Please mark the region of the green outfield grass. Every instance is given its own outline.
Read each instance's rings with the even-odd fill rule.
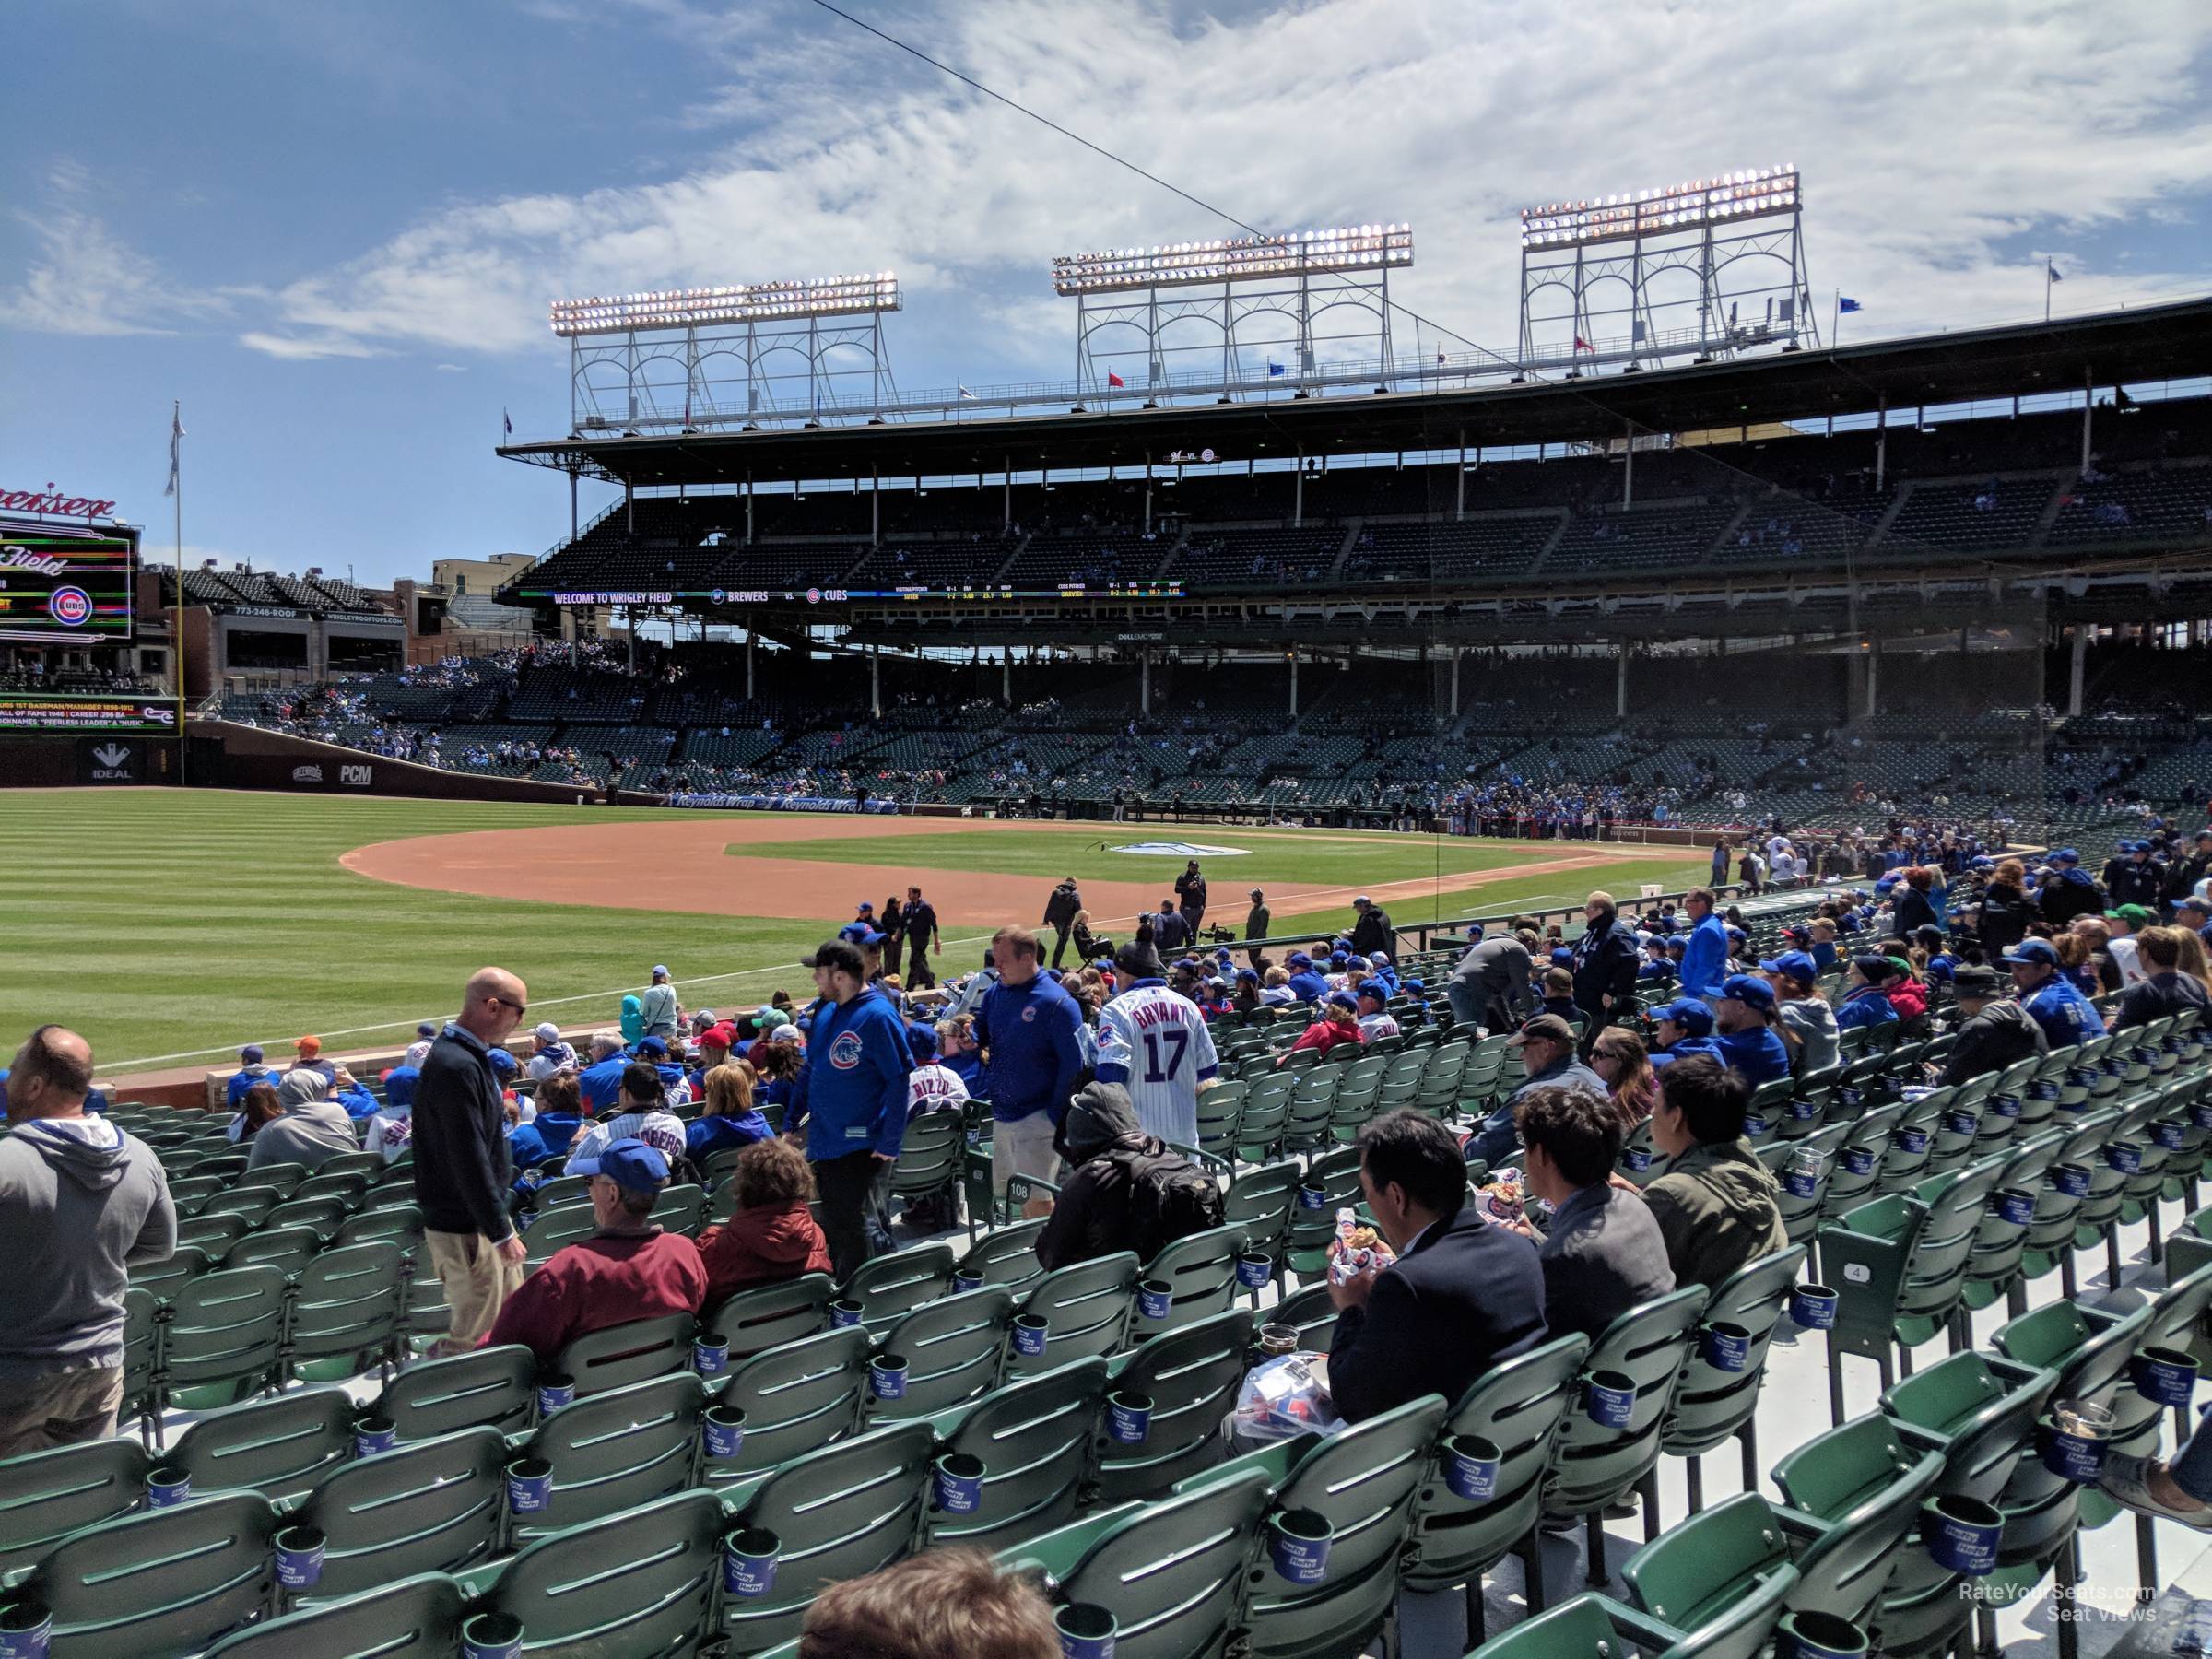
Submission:
[[[17,875],[0,894],[0,1056],[36,1023],[55,1019],[87,1032],[103,1070],[212,1064],[242,1041],[284,1042],[310,1030],[347,1048],[404,1041],[418,1019],[448,1016],[469,971],[493,961],[524,975],[535,1008],[566,1025],[613,1021],[623,991],[639,989],[653,962],[671,964],[687,1006],[754,1006],[775,988],[806,989],[795,959],[851,912],[798,920],[603,910],[456,896],[373,881],[340,867],[342,853],[371,841],[470,830],[699,815],[641,810],[152,790],[0,792],[0,851]],[[896,868],[989,868],[1008,873],[1008,918],[1034,922],[1052,880],[1064,874],[1171,883],[1177,861],[1077,852],[1082,840],[1185,839],[1256,850],[1210,868],[1217,920],[1241,922],[1244,889],[1253,885],[1331,886],[1437,877],[1433,891],[1390,901],[1399,922],[1571,899],[1596,884],[1631,894],[1638,880],[1679,887],[1701,873],[1699,862],[1623,864],[1579,873],[1485,880],[1482,872],[1553,851],[1551,846],[1382,836],[1353,844],[1300,832],[1098,825],[1005,833],[919,830],[910,837],[745,848],[747,852],[854,865],[853,897],[888,889]],[[1313,917],[1277,917],[1277,935],[1347,927],[1349,904]],[[953,931],[942,969],[963,971],[980,958],[982,942]]]

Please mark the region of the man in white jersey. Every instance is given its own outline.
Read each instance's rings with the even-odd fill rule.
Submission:
[[[1204,1016],[1195,1003],[1168,988],[1159,959],[1146,947],[1132,943],[1116,951],[1113,972],[1118,994],[1100,1011],[1097,1080],[1125,1088],[1146,1134],[1175,1145],[1196,1146],[1196,1096],[1217,1079],[1218,1055]]]

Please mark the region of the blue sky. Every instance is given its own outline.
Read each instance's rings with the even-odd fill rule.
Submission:
[[[381,583],[441,556],[541,551],[566,530],[561,480],[493,457],[503,406],[522,437],[567,429],[566,354],[545,330],[545,301],[559,295],[896,268],[908,294],[890,354],[909,387],[1067,375],[1074,318],[1044,277],[1052,253],[1224,233],[1225,226],[799,0],[75,0],[18,18],[5,70],[12,140],[0,153],[0,486],[114,497],[166,554],[165,439],[171,398],[185,404],[187,555],[343,570]],[[2205,87],[2212,7],[2136,0],[2122,29],[2083,5],[1703,3],[1542,8],[1482,0],[1329,0],[1201,7],[1142,0],[851,0],[849,8],[1254,223],[1286,229],[1361,219],[1410,219],[1419,261],[1394,289],[1411,306],[1489,346],[1512,338],[1519,206],[1788,159],[1806,172],[1813,285],[1861,299],[1851,338],[2039,314],[2035,254],[2049,250],[2065,274],[2061,310],[2212,290],[2212,102]]]

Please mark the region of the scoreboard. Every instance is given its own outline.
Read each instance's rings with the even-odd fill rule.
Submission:
[[[0,644],[26,642],[114,644],[131,637],[135,534],[124,528],[75,528],[41,522],[0,519]]]

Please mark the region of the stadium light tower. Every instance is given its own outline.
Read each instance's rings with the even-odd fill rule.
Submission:
[[[1802,238],[1803,183],[1793,163],[1726,173],[1675,185],[1524,208],[1521,214],[1522,268],[1519,358],[1524,369],[1644,363],[1677,356],[1714,357],[1765,344],[1794,348],[1806,336],[1818,345]]]
[[[1387,380],[1391,373],[1388,275],[1414,263],[1413,232],[1408,223],[1335,227],[1264,236],[1207,240],[1056,256],[1052,268],[1054,291],[1077,300],[1077,382],[1080,394],[1105,396],[1119,389],[1147,399],[1306,389],[1322,380]],[[1341,334],[1316,333],[1314,321],[1341,307],[1364,319]],[[1178,359],[1204,366],[1177,371]],[[1116,333],[1128,341],[1115,349]]]
[[[896,275],[888,273],[641,292],[552,302],[550,330],[571,342],[572,430],[686,429],[732,422],[879,415],[891,382],[881,320],[902,306]]]

